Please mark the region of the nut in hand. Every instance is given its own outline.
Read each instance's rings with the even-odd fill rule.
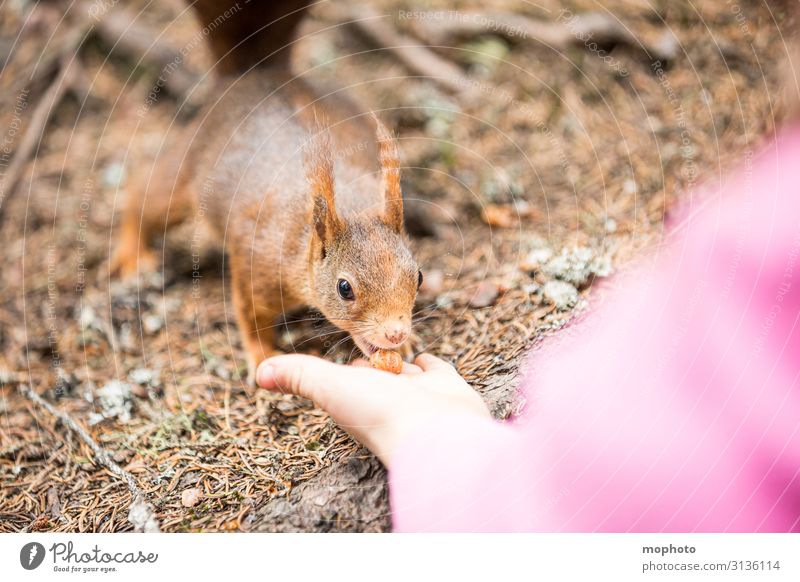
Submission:
[[[400,374],[402,370],[403,361],[399,353],[390,350],[382,349],[378,349],[370,358],[370,363],[373,368],[396,374]]]

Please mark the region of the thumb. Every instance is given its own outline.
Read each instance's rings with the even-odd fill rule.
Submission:
[[[335,364],[314,356],[299,354],[287,354],[266,359],[259,365],[256,375],[257,382],[260,387],[271,390],[298,395],[313,400],[324,407],[327,396],[332,390],[344,383],[351,384],[353,380],[351,373],[355,370],[351,367]]]
[[[429,353],[422,353],[417,356],[414,363],[425,372],[429,372],[438,370],[457,373],[454,367],[449,363]]]

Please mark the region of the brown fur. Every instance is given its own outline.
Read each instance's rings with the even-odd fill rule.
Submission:
[[[390,133],[377,118],[377,140],[367,116],[340,98],[322,97],[310,85],[289,75],[282,66],[255,69],[235,78],[223,78],[219,84],[220,99],[208,106],[173,146],[171,155],[158,160],[154,176],[134,188],[123,217],[113,269],[124,278],[157,266],[149,240],[194,215],[202,200],[205,218],[230,258],[233,303],[248,362],[251,383],[257,363],[274,352],[276,316],[302,305],[318,309],[333,323],[351,334],[367,356],[377,347],[398,347],[410,331],[412,310],[417,290],[418,267],[410,252],[404,230],[397,147]],[[355,293],[355,301],[341,299],[336,286],[342,277],[349,281]],[[321,127],[315,119],[328,118],[330,127]]]
[[[215,61],[214,65],[215,71],[224,74],[237,74],[255,67],[280,65],[287,67],[296,30],[308,7],[313,3],[309,0],[188,0],[199,20]]]

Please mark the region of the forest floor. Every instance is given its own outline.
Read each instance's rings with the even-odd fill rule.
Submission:
[[[167,238],[163,273],[129,285],[108,279],[108,260],[127,187],[141,162],[156,157],[168,127],[185,123],[212,89],[200,73],[210,66],[198,25],[178,1],[132,1],[123,8],[139,22],[163,34],[157,40],[182,53],[180,68],[197,86],[181,90],[179,72],[153,97],[160,69],[110,45],[91,30],[116,2],[84,3],[85,14],[67,14],[53,5],[18,2],[3,11],[0,50],[7,62],[1,79],[6,154],[20,150],[25,129],[65,68],[71,67],[45,128],[19,171],[18,184],[2,191],[0,302],[0,531],[129,531],[142,524],[129,512],[136,489],[154,509],[154,517],[162,531],[384,531],[391,528],[385,474],[379,464],[308,400],[247,389],[242,378],[244,360],[231,309],[228,276],[220,252],[195,272],[187,236],[179,232]],[[423,202],[429,232],[412,240],[425,274],[413,347],[447,358],[487,400],[498,419],[515,414],[525,402],[515,390],[524,352],[603,299],[592,285],[659,244],[667,211],[743,156],[756,151],[781,116],[780,85],[785,15],[758,2],[644,2],[625,0],[521,3],[507,0],[492,7],[568,26],[570,15],[600,11],[622,22],[637,41],[605,51],[587,40],[559,49],[508,34],[485,34],[439,43],[436,52],[463,72],[463,93],[411,72],[389,51],[378,50],[349,26],[333,26],[341,15],[324,2],[313,10],[296,51],[295,70],[344,88],[396,129],[403,155],[405,195]],[[289,321],[281,330],[281,347],[345,361],[354,346],[321,332],[318,324]],[[433,17],[411,12],[402,0],[381,0],[370,3],[396,30],[416,37]],[[53,412],[66,414],[133,479],[135,490],[97,458],[95,450]],[[453,21],[453,11],[485,8],[478,0],[429,0],[425,9]],[[75,35],[85,39],[75,60],[68,49]],[[661,48],[672,58],[660,62],[647,47]],[[6,183],[12,167],[4,154],[1,170]]]

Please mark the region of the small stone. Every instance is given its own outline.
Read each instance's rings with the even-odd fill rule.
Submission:
[[[97,317],[94,309],[90,306],[84,306],[81,311],[80,316],[80,321],[81,329],[85,331],[98,327]]]
[[[189,508],[193,507],[199,503],[203,496],[202,490],[198,488],[190,488],[184,490],[181,495],[181,502],[184,507]]]
[[[124,183],[126,175],[125,169],[123,163],[115,162],[107,165],[102,172],[102,180],[103,186],[111,188],[118,188]]]
[[[635,194],[637,190],[636,183],[633,179],[626,179],[623,184],[623,189],[626,194]]]
[[[484,37],[479,37],[467,45],[467,49],[466,58],[473,64],[482,66],[491,71],[504,61],[510,50],[509,44],[503,39],[497,36],[486,36]]]
[[[145,333],[152,335],[160,331],[164,324],[163,318],[157,315],[149,315],[144,317],[142,321],[142,326]]]
[[[490,306],[494,304],[500,293],[499,286],[495,283],[491,281],[483,281],[476,287],[468,303],[472,308],[482,308]]]
[[[682,46],[681,42],[675,35],[673,31],[667,28],[661,34],[656,40],[653,46],[653,51],[659,60],[666,64],[669,64],[677,60],[680,54]]]
[[[569,283],[562,281],[555,280],[546,282],[543,288],[543,294],[545,298],[553,303],[558,310],[566,310],[575,306],[579,297],[577,289]]]

